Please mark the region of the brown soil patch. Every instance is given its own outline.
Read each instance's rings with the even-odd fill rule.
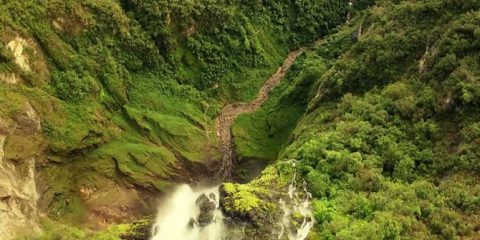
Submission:
[[[268,98],[270,90],[277,86],[285,75],[287,71],[293,64],[297,57],[303,53],[304,49],[303,48],[292,51],[284,61],[281,67],[279,67],[275,74],[268,79],[260,89],[256,99],[249,103],[233,103],[226,106],[222,109],[215,121],[216,125],[216,131],[220,146],[220,151],[222,155],[222,160],[220,168],[218,172],[219,177],[226,178],[230,177],[234,161],[234,146],[232,139],[231,128],[236,118],[241,114],[253,112],[257,110]]]

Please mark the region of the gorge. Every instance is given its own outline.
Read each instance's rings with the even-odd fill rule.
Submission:
[[[226,226],[220,204],[220,185],[208,188],[191,189],[193,187],[185,184],[177,187],[173,194],[166,202],[161,204],[152,231],[152,240],[170,239],[203,240],[244,239],[243,233],[235,235],[234,232],[238,232],[235,226]],[[215,121],[217,136],[220,140],[222,157],[219,165],[217,177],[224,180],[228,180],[235,165],[234,144],[231,133],[231,128],[237,116],[254,111],[260,107],[268,98],[269,92],[279,83],[298,56],[302,55],[303,49],[292,51],[273,76],[266,80],[254,101],[247,103],[233,103],[223,107]],[[311,212],[309,200],[312,196],[307,190],[304,182],[303,188],[306,199],[299,202],[299,196],[296,190],[296,175],[294,174],[292,181],[288,188],[288,203],[280,198],[279,204],[283,212],[282,218],[276,220],[282,229],[278,233],[272,231],[271,236],[265,236],[273,239],[277,233],[278,239],[283,239],[284,235],[290,240],[304,240],[313,226],[313,217]],[[290,215],[295,213],[300,214],[304,219],[299,229],[292,229],[290,225]],[[277,226],[268,226],[272,229]]]
[[[480,79],[480,2],[476,0],[277,0],[42,0],[2,0],[0,4],[0,239],[11,240],[243,240],[398,239],[477,239],[480,235]]]

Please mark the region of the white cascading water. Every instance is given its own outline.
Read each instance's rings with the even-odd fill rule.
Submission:
[[[227,228],[224,223],[224,216],[220,208],[219,186],[208,188],[194,189],[186,183],[176,188],[172,195],[161,205],[154,225],[152,231],[152,236],[151,240],[220,240],[229,239],[236,240],[232,233],[227,233]],[[300,192],[297,189],[296,174],[295,173],[288,188],[288,193],[286,198],[279,201],[279,205],[283,212],[281,219],[279,219],[278,224],[280,230],[271,234],[280,240],[305,240],[314,224],[314,220],[310,205],[311,195],[307,190],[305,181]],[[295,161],[292,164],[295,169]],[[243,235],[242,236],[237,239],[243,239]]]
[[[171,197],[163,204],[159,210],[157,218],[152,231],[152,240],[220,240],[224,239],[224,218],[219,206],[219,186],[201,189],[192,189],[189,185],[183,184],[177,188]],[[209,221],[202,223],[200,219],[201,211],[201,207],[198,200],[203,194],[214,206],[211,212],[212,217]]]
[[[306,239],[311,229],[314,225],[314,221],[313,214],[310,208],[310,202],[312,195],[308,192],[305,181],[301,182],[303,183],[302,195],[297,190],[296,173],[294,173],[293,177],[288,189],[288,199],[279,199],[279,205],[283,211],[283,215],[281,221],[279,222],[280,228],[277,239],[300,240]],[[295,218],[301,218],[302,223],[298,226],[292,226],[292,222],[299,219],[291,219],[294,214],[299,216]],[[293,161],[292,165],[295,169],[295,161]]]

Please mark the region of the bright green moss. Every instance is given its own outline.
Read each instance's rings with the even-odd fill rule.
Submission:
[[[171,169],[176,160],[174,155],[165,148],[157,146],[148,145],[140,143],[115,142],[97,150],[90,158],[97,159],[102,159],[96,162],[115,161],[119,171],[129,177],[132,181],[147,187],[153,187],[162,190],[169,184],[165,179],[172,174]],[[107,172],[105,168],[102,172]]]
[[[227,202],[231,202],[231,205],[228,210],[242,213],[246,213],[255,209],[259,207],[262,202],[253,192],[259,189],[254,189],[246,185],[240,185],[229,183],[224,184],[224,188],[226,192],[229,196],[226,200]]]
[[[291,170],[282,169],[286,174],[280,174],[279,167],[275,166],[268,166],[262,173],[260,177],[246,184],[224,183],[223,188],[227,196],[225,197],[226,211],[232,213],[236,213],[247,214],[254,213],[255,217],[261,218],[265,218],[272,214],[271,216],[277,214],[277,207],[276,203],[280,197],[285,196],[287,187],[291,180],[290,174],[286,173]]]
[[[149,132],[151,139],[162,145],[168,147],[181,154],[182,156],[191,161],[201,161],[205,159],[203,150],[209,142],[207,138],[206,133],[191,123],[186,118],[163,114],[151,111],[143,111],[132,108],[126,108],[129,114],[137,123],[141,127]]]

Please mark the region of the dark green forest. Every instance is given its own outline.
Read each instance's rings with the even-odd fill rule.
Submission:
[[[46,0],[0,1],[0,219],[0,233],[13,239],[100,239],[146,239],[156,210],[156,197],[169,193],[177,183],[192,183],[214,176],[221,157],[215,119],[226,104],[252,101],[263,84],[277,69],[291,50],[306,49],[258,111],[238,116],[232,128],[236,157],[234,178],[225,183],[225,215],[247,219],[246,239],[277,239],[266,234],[280,210],[275,204],[295,174],[299,182],[304,180],[311,195],[315,224],[307,239],[479,239],[480,232],[480,2],[476,0],[278,0]],[[251,165],[266,167],[260,175],[252,173]],[[20,214],[14,214],[17,205],[24,207]],[[35,190],[33,194],[27,186],[32,183]]]

